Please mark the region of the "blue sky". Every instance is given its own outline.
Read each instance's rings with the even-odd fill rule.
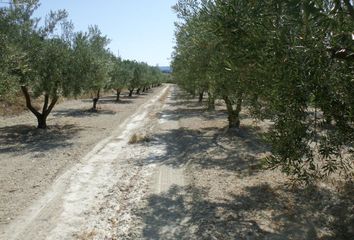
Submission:
[[[65,9],[69,12],[69,17],[73,22],[75,26],[75,31],[86,31],[89,25],[98,25],[103,34],[108,36],[111,40],[110,49],[117,55],[119,50],[119,55],[123,58],[146,62],[150,65],[168,66],[170,62],[170,58],[174,43],[174,23],[177,19],[175,14],[171,8],[176,2],[176,0],[106,0],[102,1],[86,0],[42,0],[40,8],[36,11],[35,16],[44,18],[50,10]]]

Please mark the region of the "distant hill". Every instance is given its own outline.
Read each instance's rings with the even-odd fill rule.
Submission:
[[[166,73],[171,73],[172,72],[172,68],[169,66],[160,66],[159,68],[161,72]]]

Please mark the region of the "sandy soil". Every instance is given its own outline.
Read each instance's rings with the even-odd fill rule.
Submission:
[[[354,239],[354,184],[343,177],[321,182],[309,187],[292,185],[290,180],[280,172],[263,169],[262,159],[269,154],[269,148],[261,141],[260,133],[266,131],[270,124],[266,122],[255,122],[243,112],[241,129],[237,131],[228,131],[224,105],[219,103],[215,112],[208,112],[194,100],[182,100],[176,97],[174,101],[168,103],[161,115],[164,120],[178,127],[166,130],[157,127],[152,137],[158,139],[158,145],[164,144],[165,155],[154,161],[169,168],[177,169],[184,165],[185,185],[174,185],[162,192],[155,193],[151,192],[144,200],[140,207],[134,210],[140,218],[143,227],[138,238],[151,239]]]
[[[151,166],[153,170],[147,183],[144,179],[146,190],[138,199],[131,198],[134,194],[126,196],[132,202],[128,207],[130,221],[124,223],[120,220],[122,216],[111,211],[109,218],[103,213],[99,224],[89,227],[79,235],[81,239],[300,239],[354,239],[354,191],[352,183],[339,178],[334,181],[321,182],[313,186],[293,186],[288,178],[278,171],[264,170],[261,159],[269,153],[269,149],[262,141],[259,134],[267,129],[269,123],[254,122],[244,112],[241,130],[228,132],[224,106],[220,104],[215,112],[205,112],[205,107],[192,100],[178,100],[181,93],[175,90],[165,104],[161,113],[156,116],[158,120],[149,133],[153,141],[139,145],[143,153],[153,152],[157,154],[138,155],[138,165],[143,164],[143,169]],[[102,226],[106,219],[113,219],[114,224],[102,235]],[[114,209],[120,202],[107,197],[109,209]],[[122,225],[126,230],[122,232]]]
[[[48,122],[49,128],[46,132],[35,128],[36,123],[34,117],[31,113],[25,113],[21,115],[12,117],[0,117],[0,232],[25,209],[46,192],[59,176],[72,166],[82,161],[83,157],[103,139],[111,135],[118,126],[136,112],[137,108],[154,96],[161,88],[150,90],[149,94],[143,94],[129,99],[124,92],[120,104],[114,102],[115,96],[106,96],[100,100],[98,114],[87,111],[91,106],[90,100],[75,100],[65,101],[57,105],[49,117]]]
[[[89,145],[90,153],[77,156],[79,162],[71,168],[66,167],[46,193],[40,192],[41,197],[10,224],[4,225],[6,229],[5,239],[51,239],[217,239],[354,239],[354,189],[352,183],[339,178],[334,181],[325,181],[309,187],[293,186],[287,177],[277,171],[264,170],[261,159],[269,153],[269,149],[262,141],[258,133],[266,130],[269,124],[251,121],[244,112],[240,131],[228,131],[225,110],[223,104],[218,104],[216,112],[209,112],[194,100],[184,100],[183,95],[176,87],[170,85],[170,90],[162,89],[137,109],[131,110],[131,117],[119,125],[115,130],[107,129],[106,138],[98,143]],[[142,141],[129,145],[129,138],[134,134],[141,137]],[[58,152],[73,145],[59,147]],[[31,146],[28,152],[33,151],[33,144],[27,144]],[[48,165],[49,169],[55,169],[55,165]],[[54,148],[48,152],[56,153]],[[48,180],[47,187],[53,182]],[[28,201],[31,196],[24,196]],[[35,190],[28,191],[28,195]]]

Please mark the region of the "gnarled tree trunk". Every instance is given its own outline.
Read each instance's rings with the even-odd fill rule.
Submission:
[[[141,88],[139,88],[136,90],[136,94],[139,95],[140,93]]]
[[[121,89],[116,89],[116,101],[119,102],[120,100]]]
[[[53,97],[50,103],[49,102],[49,94],[45,94],[44,97],[44,102],[42,110],[42,113],[41,113],[35,109],[32,105],[30,96],[28,90],[29,89],[25,86],[21,86],[22,94],[23,92],[26,102],[26,107],[36,116],[37,120],[38,123],[37,128],[44,129],[48,128],[47,127],[46,121],[48,116],[57,102],[58,101],[58,97],[57,96]]]
[[[209,91],[208,92],[208,111],[214,111],[215,109],[215,98],[213,94]]]
[[[132,97],[134,89],[129,89],[129,97]]]
[[[204,91],[200,92],[199,91],[199,95],[198,102],[201,103],[203,101]]]
[[[93,111],[97,111],[97,103],[100,97],[100,90],[101,89],[97,90],[96,95],[93,99],[93,105],[92,109]]]
[[[239,128],[240,126],[240,119],[239,115],[241,111],[242,103],[243,100],[241,95],[236,101],[236,106],[234,110],[233,107],[233,103],[229,98],[228,96],[224,96],[223,98],[225,102],[227,109],[228,114],[229,128]]]

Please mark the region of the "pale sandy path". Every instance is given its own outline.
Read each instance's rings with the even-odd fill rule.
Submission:
[[[162,236],[166,237],[173,236],[176,231],[181,231],[182,225],[177,222],[174,224],[164,224],[164,218],[155,218],[151,221],[146,219],[148,213],[157,209],[149,204],[149,199],[166,194],[176,187],[182,188],[188,185],[186,173],[187,163],[173,157],[179,153],[184,154],[183,147],[183,143],[181,149],[176,149],[174,156],[170,155],[169,148],[170,140],[176,140],[178,144],[178,137],[171,139],[163,139],[163,135],[169,135],[180,128],[179,120],[176,119],[176,114],[173,113],[176,100],[175,94],[177,90],[175,86],[171,86],[170,91],[154,105],[153,109],[149,113],[148,119],[138,132],[145,131],[151,138],[151,142],[138,144],[129,145],[125,147],[121,154],[127,156],[130,161],[127,167],[119,166],[122,171],[122,176],[119,181],[111,186],[108,193],[98,205],[98,207],[89,213],[89,218],[81,229],[76,235],[78,239],[88,239],[92,240],[109,239],[158,239]],[[179,220],[182,218],[188,220],[187,212],[176,214],[174,209],[175,205],[172,201],[170,204],[162,200],[155,204],[159,205],[161,204],[172,210],[161,212],[162,215],[168,214],[169,218]]]
[[[36,128],[35,118],[33,114],[27,111],[20,115],[8,117],[0,116],[0,233],[27,208],[44,195],[61,175],[78,163],[102,140],[113,134],[119,134],[117,127],[134,114],[139,107],[154,97],[165,86],[160,86],[138,96],[128,97],[128,92],[124,92],[121,101],[117,103],[114,96],[107,91],[100,101],[96,113],[87,110],[92,106],[91,99],[63,100],[58,104],[49,116],[48,123],[48,129],[44,131]],[[157,105],[161,105],[159,100]]]
[[[81,162],[63,174],[53,185],[49,191],[9,225],[0,235],[0,239],[8,240],[17,239],[71,239],[73,235],[82,225],[86,220],[88,211],[100,202],[116,182],[121,180],[123,172],[118,168],[128,160],[118,156],[128,144],[131,133],[140,128],[148,121],[147,115],[157,102],[168,90],[170,86],[166,86],[152,99],[138,108],[133,116],[122,123],[118,129],[112,133],[112,135],[98,143],[94,149],[81,160]]]
[[[152,193],[159,194],[167,191],[174,185],[178,186],[182,186],[186,185],[186,182],[184,173],[185,169],[185,165],[179,165],[178,167],[174,166],[170,162],[175,160],[171,160],[168,155],[165,155],[165,159],[161,163],[157,165],[155,172],[153,176],[152,189]],[[162,114],[159,119],[158,124],[159,122],[159,134],[164,133],[175,130],[178,130],[180,126],[178,120],[171,119],[171,116],[164,113],[164,110],[168,109],[170,110],[172,109],[170,105],[175,103],[176,98],[172,95],[176,93],[176,89],[173,89],[167,97],[166,101],[162,109]],[[161,139],[160,144],[163,148],[165,144]]]
[[[156,164],[150,181],[149,191],[147,195],[148,202],[142,208],[139,214],[143,222],[140,224],[144,227],[137,239],[180,239],[178,234],[191,227],[186,225],[190,218],[190,212],[187,204],[182,211],[178,211],[182,203],[179,199],[189,198],[188,192],[182,191],[170,199],[167,198],[174,189],[184,189],[190,184],[188,173],[189,160],[185,161],[186,157],[185,154],[188,147],[184,143],[180,141],[180,137],[177,133],[181,130],[181,123],[180,116],[177,111],[179,107],[177,96],[178,90],[174,85],[165,102],[160,115],[157,126],[154,131],[156,137],[155,142],[149,148],[157,148],[160,153],[156,159],[152,158],[151,162]],[[186,234],[187,238],[183,239],[191,239],[194,230],[190,229],[191,234]],[[172,150],[171,144],[175,144]]]

